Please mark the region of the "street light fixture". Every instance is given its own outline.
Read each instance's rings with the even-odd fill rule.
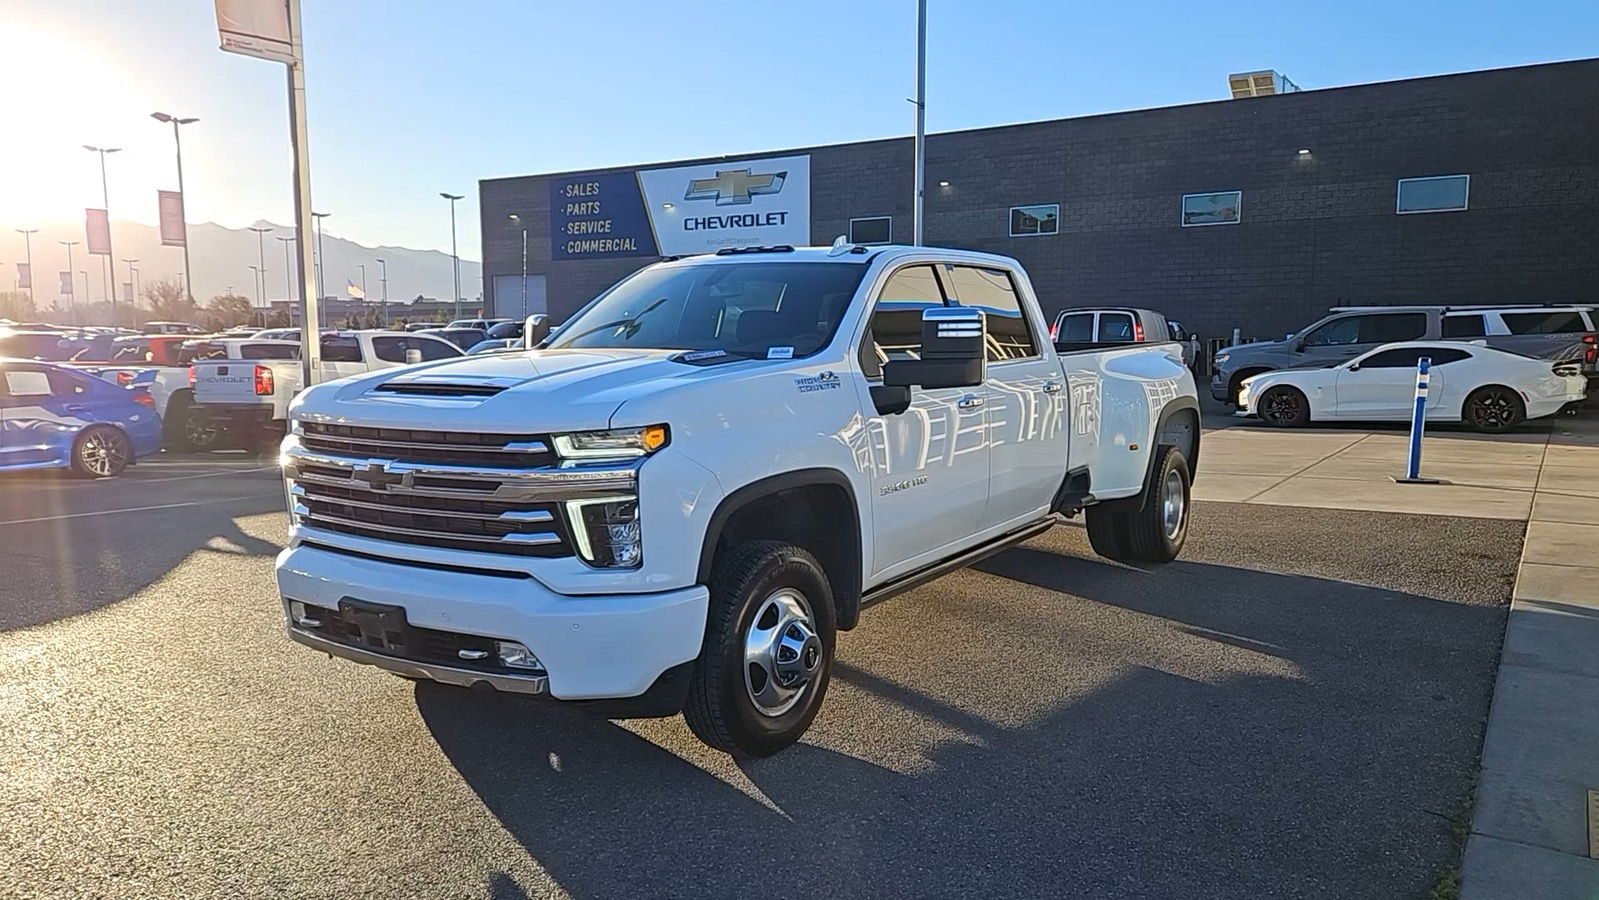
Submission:
[[[184,241],[183,239],[185,295],[192,301],[192,276],[186,218],[186,194],[184,189],[180,131],[179,126],[195,123],[200,120],[194,117],[179,118],[163,112],[155,112],[150,115],[155,120],[172,125],[175,144],[180,208],[183,213]]]
[[[24,235],[25,239],[25,258],[28,265],[28,295],[30,304],[34,304],[34,289],[33,285],[34,273],[31,258],[31,234],[38,233],[38,229],[29,229],[17,228],[13,230]]]
[[[107,288],[111,305],[111,314],[113,325],[116,321],[116,298],[111,231],[111,224],[109,210],[108,183],[105,157],[109,154],[121,152],[121,148],[105,148],[84,144],[83,148],[99,155],[102,178],[103,207],[106,215],[107,252],[103,259],[103,273],[109,272],[110,276],[107,280]]]
[[[455,316],[458,320],[461,316],[460,269],[456,235],[456,201],[464,199],[464,195],[456,195],[445,192],[440,192],[441,197],[450,201],[452,245],[452,258],[454,265],[454,292]]]

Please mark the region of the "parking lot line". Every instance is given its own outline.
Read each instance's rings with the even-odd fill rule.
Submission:
[[[17,525],[137,512],[152,511],[217,504],[235,501],[264,498],[279,495],[278,491],[213,499],[208,500],[94,511],[11,520],[0,521],[0,526]]]

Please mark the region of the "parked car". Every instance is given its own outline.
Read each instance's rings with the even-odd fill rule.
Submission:
[[[1484,307],[1409,306],[1335,308],[1331,314],[1281,341],[1256,342],[1223,348],[1213,359],[1210,389],[1215,400],[1237,403],[1238,389],[1244,379],[1277,369],[1324,366],[1349,360],[1384,344],[1409,341],[1485,340],[1489,346],[1551,361],[1577,359],[1590,378],[1599,375],[1599,357],[1593,310],[1577,306],[1549,307],[1524,306]]]
[[[286,430],[289,406],[302,387],[302,368],[297,356],[290,360],[249,360],[217,359],[197,360],[193,365],[194,403],[191,414],[196,428],[216,429],[220,440],[248,448],[263,447],[280,439]],[[433,335],[380,330],[325,333],[321,336],[321,378],[332,380],[383,369],[462,356],[464,352],[453,343]]]
[[[455,329],[460,328],[481,330],[486,332],[495,325],[515,321],[508,318],[473,318],[469,319],[458,319],[450,322],[444,327],[448,329]]]
[[[77,475],[89,478],[114,477],[140,458],[160,452],[161,426],[146,382],[138,382],[123,388],[64,366],[33,361],[0,359],[0,470],[69,468]]]
[[[427,330],[435,330],[445,326],[436,321],[429,322],[415,322],[407,323],[404,327],[405,332],[413,332]]]
[[[476,328],[452,327],[447,328],[424,330],[416,333],[431,335],[449,341],[464,350],[468,349],[487,339],[489,335],[485,329]]]
[[[499,339],[491,338],[480,342],[467,350],[468,355],[497,352],[513,349],[520,349],[524,343],[519,338],[513,339]]]
[[[63,361],[71,358],[77,349],[76,343],[65,333],[57,331],[11,330],[0,330],[0,357],[49,361]]]
[[[1481,342],[1408,342],[1385,345],[1344,363],[1281,370],[1244,378],[1238,394],[1246,412],[1273,426],[1295,427],[1323,420],[1408,421],[1413,415],[1419,358],[1431,359],[1425,414],[1427,421],[1461,421],[1478,432],[1495,433],[1509,432],[1522,422],[1570,410],[1586,399],[1587,381],[1574,361],[1552,362],[1492,348]]]
[[[1152,310],[1127,307],[1083,307],[1066,309],[1059,313],[1050,330],[1051,338],[1061,350],[1075,346],[1108,343],[1139,342],[1161,343],[1173,341],[1182,345],[1185,366],[1192,368],[1198,345],[1179,324]]]
[[[746,755],[769,755],[797,741],[817,715],[829,684],[836,632],[857,626],[862,606],[974,562],[1083,512],[1091,545],[1108,558],[1160,564],[1178,555],[1188,527],[1190,471],[1201,441],[1194,379],[1172,344],[1115,343],[1058,353],[1026,272],[1013,258],[932,247],[817,248],[762,247],[668,260],[638,270],[577,313],[538,351],[492,354],[372,374],[309,389],[293,405],[293,431],[281,450],[292,524],[276,572],[290,638],[314,649],[416,678],[573,700],[604,700],[607,716],[685,716],[694,734],[711,746]]]
[[[208,333],[205,328],[189,323],[172,321],[152,321],[144,323],[143,330],[145,334],[178,334],[201,335]]]

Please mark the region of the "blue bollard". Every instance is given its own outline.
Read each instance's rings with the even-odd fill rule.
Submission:
[[[1437,484],[1448,483],[1439,479],[1423,478],[1420,473],[1425,414],[1430,378],[1430,357],[1419,357],[1418,364],[1414,403],[1410,435],[1407,473],[1405,477],[1392,479],[1397,483],[1406,484]]]

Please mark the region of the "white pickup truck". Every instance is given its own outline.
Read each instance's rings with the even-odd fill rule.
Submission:
[[[1057,354],[1027,275],[1014,259],[934,248],[836,246],[831,249],[756,248],[664,261],[634,273],[589,304],[535,350],[478,356],[318,386],[297,397],[282,454],[292,526],[276,571],[290,639],[407,677],[573,700],[611,717],[684,715],[704,742],[737,754],[769,755],[797,740],[813,720],[828,688],[837,631],[855,628],[864,606],[995,553],[1084,510],[1093,548],[1111,559],[1158,563],[1175,558],[1188,530],[1191,471],[1201,442],[1195,385],[1177,344],[1121,344]]]
[[[194,392],[190,414],[193,430],[211,433],[236,446],[255,447],[278,441],[286,433],[289,403],[302,387],[302,369],[297,350],[290,359],[247,361],[225,358],[196,360],[189,373]],[[327,332],[321,336],[322,378],[329,381],[363,373],[427,361],[458,358],[464,354],[455,344],[432,336],[382,330]],[[298,342],[288,342],[298,349]]]

